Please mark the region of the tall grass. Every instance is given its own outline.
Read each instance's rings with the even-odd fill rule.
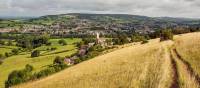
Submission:
[[[195,72],[196,74],[200,76],[200,33],[188,33],[190,34],[185,34],[177,37],[175,40],[176,42],[175,41],[175,46],[177,50],[178,53],[182,56],[185,61],[189,62],[189,63]]]
[[[101,56],[97,57],[96,58],[79,64],[75,66],[69,68],[59,73],[43,79],[37,81],[24,84],[15,87],[20,88],[66,88],[64,87],[73,88],[126,88],[130,87],[135,88],[169,88],[172,79],[171,75],[172,73],[170,70],[170,65],[169,56],[168,58],[164,49],[161,45],[158,40],[152,40],[152,42],[148,44],[142,45],[137,45],[121,49]]]

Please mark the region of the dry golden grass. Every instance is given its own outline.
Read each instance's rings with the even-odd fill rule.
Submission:
[[[166,49],[163,44],[171,44],[171,42],[160,44],[157,38],[156,40],[152,40],[150,43],[143,45],[136,45],[128,47],[100,56],[67,69],[54,75],[48,77],[37,81],[24,84],[15,87],[18,88],[66,88],[64,87],[71,88],[125,88],[129,87],[136,88],[169,88],[170,85],[172,81],[172,72],[170,63],[169,56]]]
[[[200,33],[196,32],[198,33],[192,33],[186,34],[179,36],[174,40],[176,40],[175,45],[176,48],[178,52],[183,58],[185,61],[189,62],[189,63],[197,75],[198,74],[200,77]]]
[[[194,76],[194,75],[189,73],[187,66],[174,52],[170,52],[172,48],[176,48],[178,52],[184,60],[190,63],[192,68],[196,74],[200,74],[200,33],[190,33],[182,35],[175,36],[174,42],[171,41],[159,42],[159,39],[155,39],[146,44],[141,45],[139,44],[130,44],[123,46],[124,48],[120,49],[104,55],[99,56],[93,59],[84,62],[53,75],[34,82],[31,82],[15,86],[17,88],[170,88],[175,81],[177,81],[180,88],[199,88],[197,81]],[[178,78],[175,80],[174,75],[177,71]],[[175,60],[175,65],[170,61]],[[172,69],[176,66],[177,69]]]
[[[187,68],[186,64],[184,63],[179,59],[178,58],[175,53],[174,51],[171,51],[174,58],[177,64],[177,70],[179,78],[178,81],[179,79],[179,84],[180,88],[199,88],[199,86],[196,80],[194,79],[196,78],[192,75],[190,73]]]

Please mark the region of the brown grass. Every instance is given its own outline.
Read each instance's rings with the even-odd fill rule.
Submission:
[[[175,45],[176,48],[178,53],[183,57],[183,59],[189,63],[195,72],[196,74],[200,76],[200,33],[190,33],[188,34],[182,35],[177,37],[175,40],[176,40]]]
[[[125,88],[129,87],[138,88],[168,88],[170,85],[172,81],[172,77],[171,76],[172,72],[170,69],[170,63],[169,58],[166,52],[166,48],[163,47],[163,44],[159,43],[158,44],[159,40],[155,39],[157,40],[152,40],[149,44],[141,45],[136,45],[121,49],[107,54],[102,56],[97,57],[93,59],[69,68],[61,72],[46,78],[37,81],[24,84],[15,87],[18,88],[66,88],[64,87],[73,88]]]
[[[171,48],[176,48],[181,57],[191,65],[191,69],[197,74],[200,75],[200,33],[188,33],[190,34],[179,35],[175,37],[175,42],[169,41],[162,42],[160,43],[158,39],[151,40],[149,43],[142,45],[138,44],[129,46],[128,44],[125,48],[120,49],[104,55],[102,55],[88,61],[86,61],[56,74],[40,80],[19,85],[14,87],[19,88],[171,88],[174,81],[178,82],[178,86],[181,88],[198,88],[199,86],[197,81],[193,75],[189,73],[187,65],[177,57],[177,56],[173,51],[170,54]],[[176,79],[173,78],[175,73],[173,72],[177,72]],[[173,60],[176,65],[172,65],[174,64],[170,61]]]

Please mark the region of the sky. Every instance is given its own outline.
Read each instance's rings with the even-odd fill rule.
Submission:
[[[35,16],[52,15],[56,14],[77,13],[88,13],[109,14],[124,14],[141,15],[153,17],[166,17],[164,16],[171,17],[177,17],[196,18],[200,18],[200,0],[0,0],[0,16]]]

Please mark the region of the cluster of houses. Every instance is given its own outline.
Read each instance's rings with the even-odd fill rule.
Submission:
[[[75,55],[71,57],[66,57],[64,60],[64,62],[68,65],[73,65],[75,62],[75,58],[76,60],[79,56],[83,56],[86,55],[90,47],[95,46],[93,45],[98,44],[102,46],[103,46],[107,45],[105,41],[105,39],[98,37],[100,36],[98,32],[96,34],[96,41],[92,43],[88,43],[88,45],[82,45],[79,49],[78,53]]]

